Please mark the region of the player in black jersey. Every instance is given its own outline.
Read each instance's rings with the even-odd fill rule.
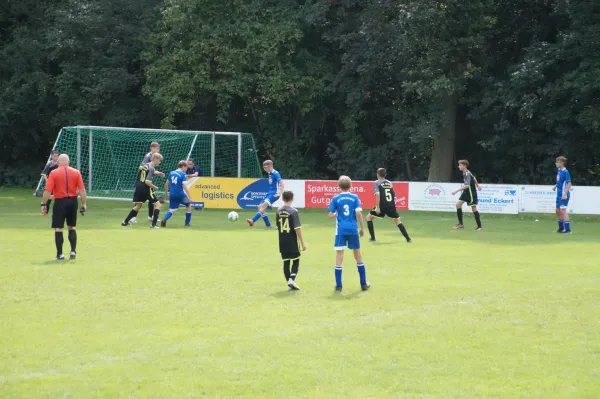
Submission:
[[[58,163],[59,151],[57,150],[52,150],[51,155],[51,160],[46,165],[42,172],[41,171],[42,181],[46,182],[51,172],[59,167]],[[50,206],[53,199],[53,195],[51,194],[48,201],[46,206],[48,210],[51,209]]]
[[[276,223],[278,228],[280,253],[284,262],[283,270],[286,281],[290,290],[300,290],[295,281],[299,270],[300,254],[300,250],[305,251],[306,247],[301,230],[301,225],[298,213],[292,206],[294,196],[291,190],[285,189],[282,194],[282,198],[284,205],[279,208],[276,213]],[[290,263],[293,264],[290,271]]]
[[[408,243],[412,242],[404,226],[401,221],[395,205],[396,195],[391,182],[386,179],[386,169],[380,167],[377,171],[377,176],[378,180],[375,182],[374,191],[376,198],[376,206],[367,216],[367,224],[370,235],[370,242],[376,241],[375,237],[373,220],[377,217],[382,219],[386,216],[391,217]]]
[[[159,165],[163,159],[162,154],[156,153],[151,156],[151,162],[141,166],[138,172],[134,194],[133,198],[134,206],[121,226],[128,226],[131,220],[136,217],[143,203],[147,201],[154,206],[151,228],[158,228],[157,223],[161,205],[154,192],[158,187],[152,183],[152,179],[155,173],[155,167]]]
[[[152,142],[150,148],[150,152],[145,155],[140,165],[140,171],[144,165],[150,163],[152,159],[152,156],[160,150],[160,144],[157,142]],[[151,201],[148,204],[148,220],[152,221],[154,210],[154,205]],[[155,170],[154,174],[158,176],[165,177],[165,173]]]
[[[471,207],[477,224],[476,231],[482,231],[482,226],[479,213],[477,207],[478,202],[477,193],[477,189],[482,190],[482,188],[478,183],[474,175],[468,170],[469,162],[466,160],[458,160],[458,167],[463,175],[464,182],[461,188],[453,192],[452,195],[456,195],[460,191],[461,195],[456,205],[457,210],[458,224],[454,226],[454,229],[460,229],[464,228],[462,207],[464,203]]]

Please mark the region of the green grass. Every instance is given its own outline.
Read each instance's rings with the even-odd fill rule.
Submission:
[[[300,398],[530,398],[600,398],[600,234],[597,218],[575,217],[572,236],[554,235],[555,217],[503,216],[482,215],[485,231],[476,234],[472,217],[467,217],[465,231],[453,231],[454,215],[433,213],[404,213],[402,217],[415,243],[407,245],[389,220],[376,222],[378,243],[362,242],[371,291],[361,293],[355,265],[348,252],[344,269],[344,293],[333,293],[333,226],[323,211],[300,210],[308,249],[302,258],[298,281],[302,291],[288,293],[282,274],[275,232],[226,221],[226,211],[193,212],[193,229],[183,229],[183,212],[174,216],[168,229],[150,230],[143,222],[129,229],[119,226],[131,204],[120,202],[90,201],[88,214],[79,220],[78,260],[54,263],[54,241],[49,219],[38,214],[39,198],[31,197],[29,191],[0,189],[0,398],[130,398],[239,397]]]

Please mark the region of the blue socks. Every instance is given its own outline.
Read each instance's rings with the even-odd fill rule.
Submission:
[[[366,273],[366,271],[364,263],[360,263],[362,264],[357,264],[357,267],[360,279],[360,284],[363,285],[367,284]],[[335,266],[335,271],[336,287],[342,287],[342,266]]]
[[[357,267],[360,278],[360,284],[363,285],[367,283],[366,276],[366,272],[364,263],[360,263],[362,264],[357,264]]]
[[[185,225],[189,225],[191,221],[192,213],[190,212],[186,212]]]
[[[271,227],[271,224],[268,216],[266,213],[262,215],[262,217],[265,223],[266,227]]]
[[[570,221],[564,221],[563,224],[564,224],[564,228],[566,232],[570,232],[571,230],[570,225]]]
[[[271,224],[267,214],[262,214],[260,211],[256,213],[252,220],[254,224],[255,223],[262,217],[264,222],[267,227],[271,227]]]
[[[342,287],[342,266],[335,266],[335,271],[336,287]]]
[[[173,215],[174,214],[170,211],[168,212],[164,215],[163,219],[165,222],[169,220]]]
[[[558,229],[560,230],[564,230],[564,221],[562,220],[558,220]]]

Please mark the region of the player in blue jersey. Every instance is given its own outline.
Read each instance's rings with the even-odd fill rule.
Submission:
[[[161,223],[161,227],[166,227],[167,220],[169,220],[182,204],[186,206],[186,211],[185,226],[190,227],[192,213],[190,200],[191,196],[187,184],[187,178],[186,174],[187,168],[187,161],[183,160],[178,162],[178,169],[169,173],[165,183],[164,190],[165,191],[167,200],[169,200],[169,210],[165,215]]]
[[[247,222],[251,228],[262,217],[265,223],[266,227],[271,227],[270,221],[266,212],[267,208],[273,205],[277,201],[285,187],[284,183],[279,172],[274,169],[272,160],[267,160],[263,162],[263,168],[269,177],[269,191],[265,199],[259,204],[258,211],[252,219],[247,219]]]
[[[329,205],[329,219],[336,218],[336,231],[334,249],[336,252],[336,265],[335,267],[336,291],[342,291],[342,265],[344,256],[344,252],[346,248],[353,250],[360,278],[361,287],[363,291],[370,289],[370,284],[366,279],[366,272],[360,249],[360,237],[364,236],[364,225],[361,204],[359,197],[355,194],[349,192],[352,185],[351,179],[347,176],[340,176],[338,183],[341,193],[335,196]]]
[[[565,166],[567,159],[563,156],[559,156],[556,160],[555,164],[557,168],[556,183],[553,189],[557,192],[556,207],[556,212],[558,219],[558,228],[557,233],[567,234],[571,234],[571,229],[569,216],[567,207],[570,199],[571,178],[569,173]]]

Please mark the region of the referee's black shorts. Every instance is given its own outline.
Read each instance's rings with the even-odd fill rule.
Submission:
[[[53,208],[52,217],[52,228],[59,229],[64,228],[65,220],[68,227],[76,227],[78,208],[78,201],[77,197],[69,197],[65,198],[55,199]]]

